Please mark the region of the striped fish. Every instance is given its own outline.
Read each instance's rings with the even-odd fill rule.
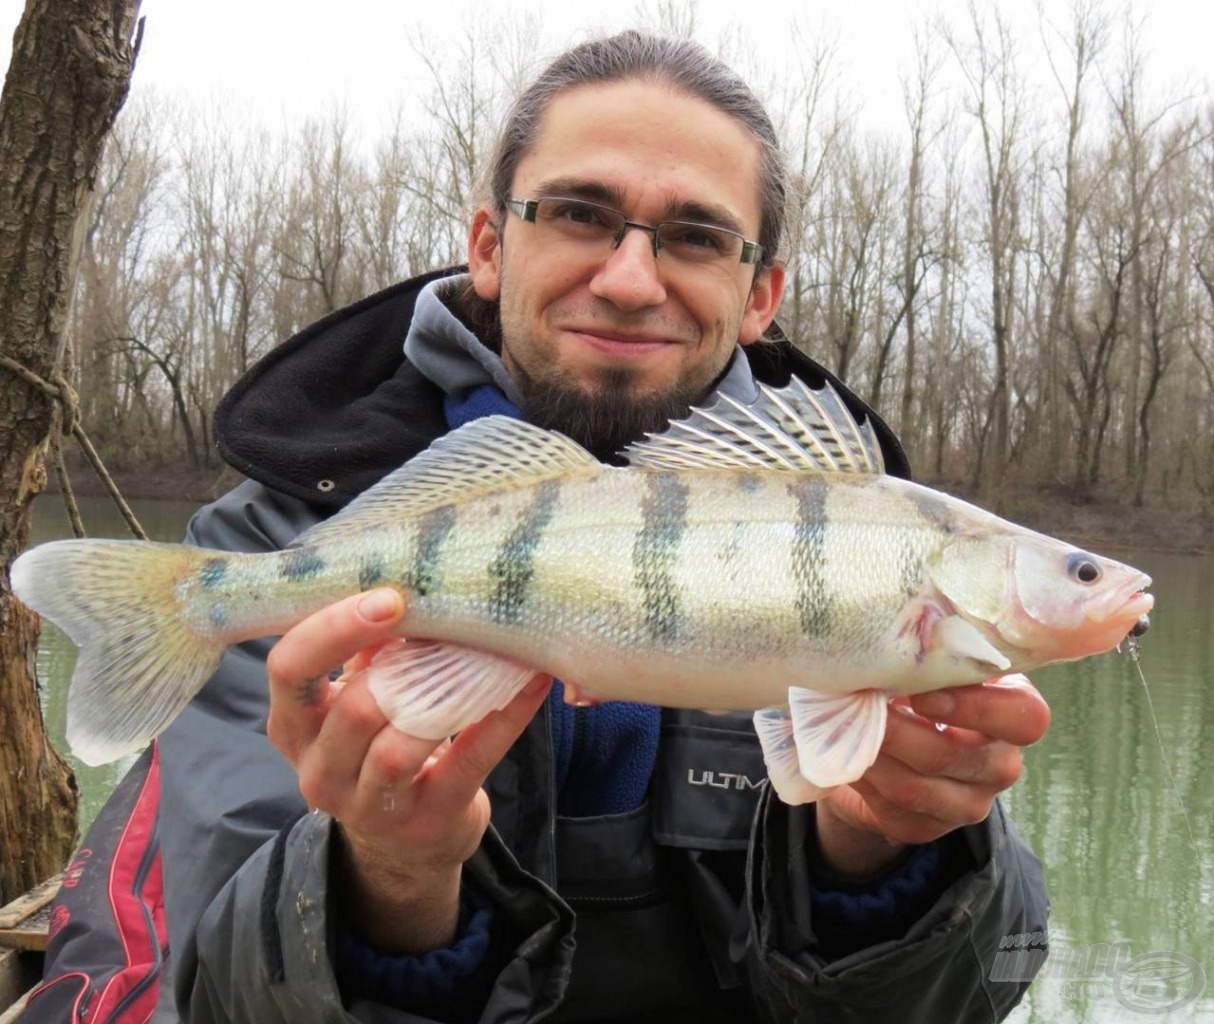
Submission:
[[[1106,651],[1118,645],[1153,606],[1143,573],[1003,521],[955,498],[886,474],[871,426],[857,423],[833,390],[812,391],[795,379],[785,390],[764,389],[750,406],[725,397],[627,450],[628,467],[605,466],[562,435],[502,416],[477,420],[444,437],[329,520],[274,554],[240,554],[130,541],[61,541],[30,550],[13,564],[12,585],[21,599],[56,622],[82,647],[69,698],[68,742],[84,761],[99,764],[139,748],[167,726],[210,677],[229,644],[282,632],[333,600],[380,585],[396,586],[410,598],[400,643],[387,646],[368,669],[372,691],[394,726],[432,740],[450,735],[506,704],[538,670],[561,678],[574,701],[625,700],[712,710],[753,710],[770,776],[782,799],[801,803],[859,777],[874,759],[884,734],[889,699]]]

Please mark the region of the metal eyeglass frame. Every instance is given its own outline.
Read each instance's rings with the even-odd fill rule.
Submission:
[[[628,228],[634,228],[650,234],[655,260],[659,250],[658,231],[664,224],[675,224],[694,227],[708,228],[728,234],[741,239],[743,243],[739,258],[739,265],[759,264],[763,253],[762,244],[747,239],[737,231],[716,225],[698,222],[673,220],[660,222],[656,225],[650,225],[626,219],[621,211],[605,205],[574,197],[542,196],[537,199],[527,200],[512,198],[504,201],[504,206],[528,223],[535,223],[540,202],[554,200],[576,203],[609,213],[624,219],[620,228],[613,236],[613,248],[619,247]]]

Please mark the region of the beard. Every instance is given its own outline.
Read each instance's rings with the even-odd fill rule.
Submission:
[[[540,362],[530,372],[512,350],[515,346],[524,352],[533,347],[524,340],[529,327],[517,312],[512,316],[501,300],[492,303],[493,325],[480,336],[496,340],[496,350],[521,392],[523,417],[535,425],[564,434],[604,463],[623,466],[628,461],[619,455],[625,447],[649,434],[664,431],[671,420],[685,418],[726,372],[732,356],[719,368],[704,368],[693,374],[697,379],[676,379],[660,389],[642,388],[634,371],[619,366],[596,374],[593,380],[580,380],[575,374],[554,364]],[[586,304],[564,303],[558,312],[574,322],[613,322],[621,315],[605,301],[591,300]],[[684,339],[697,336],[697,327],[686,319],[667,322],[647,313],[643,321],[656,333]],[[502,292],[507,292],[507,274],[502,268]],[[633,318],[630,325],[637,326],[639,318]]]
[[[585,448],[601,461],[618,465],[626,462],[619,455],[628,444],[665,429],[671,420],[684,418],[689,414],[691,405],[702,397],[704,390],[677,383],[663,392],[637,394],[630,371],[618,368],[606,371],[591,390],[567,372],[557,372],[542,378],[527,377],[518,381],[523,400],[523,416],[535,425],[559,432]]]

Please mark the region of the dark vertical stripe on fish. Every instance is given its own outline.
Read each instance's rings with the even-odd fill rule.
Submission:
[[[528,588],[534,574],[535,553],[546,529],[553,517],[561,492],[561,480],[554,479],[543,482],[536,489],[535,496],[523,511],[519,521],[509,533],[489,567],[489,576],[496,581],[492,603],[491,614],[495,622],[514,625],[521,621]]]
[[[796,602],[802,633],[810,639],[819,639],[828,635],[831,628],[830,594],[827,586],[825,549],[827,485],[822,477],[806,475],[788,488],[798,501],[798,512],[793,541],[792,566],[797,595]]]
[[[219,585],[227,575],[228,567],[228,559],[219,556],[206,559],[199,573],[200,584],[205,588],[212,588]]]
[[[359,577],[359,584],[360,590],[369,590],[383,580],[386,574],[386,565],[382,555],[377,552],[369,555],[360,568]]]
[[[647,636],[654,641],[670,641],[678,636],[681,628],[681,600],[673,574],[676,563],[678,549],[687,527],[689,487],[675,472],[661,472],[648,475],[642,506],[643,523],[634,543],[633,556],[634,581],[641,593]]]
[[[949,504],[928,489],[916,486],[911,486],[904,489],[901,493],[910,499],[921,518],[946,535],[953,535],[956,531],[953,511]]]
[[[294,582],[298,582],[314,577],[324,570],[326,566],[325,560],[314,547],[301,547],[296,549],[289,549],[284,552],[284,556],[281,566],[281,574],[284,578]]]
[[[458,514],[453,506],[448,505],[436,508],[419,517],[416,549],[413,564],[406,572],[402,579],[403,586],[422,597],[434,591],[441,577],[439,571],[443,545],[457,522]]]

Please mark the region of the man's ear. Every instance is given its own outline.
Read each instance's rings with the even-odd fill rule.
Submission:
[[[739,341],[744,345],[757,341],[773,320],[779,307],[785,285],[785,271],[782,266],[774,265],[769,267],[759,269],[749,295],[747,306],[739,329]]]
[[[479,298],[489,301],[500,299],[501,262],[501,236],[491,209],[483,206],[475,213],[470,230],[468,246],[468,264],[474,288]]]

